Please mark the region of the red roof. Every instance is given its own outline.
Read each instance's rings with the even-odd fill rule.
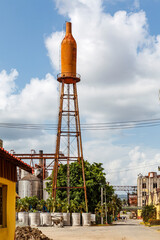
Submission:
[[[17,166],[22,169],[30,173],[32,173],[32,167],[26,163],[25,163],[21,160],[16,157],[12,154],[11,154],[3,148],[0,148],[0,160],[2,159],[7,161],[15,165],[16,166]]]

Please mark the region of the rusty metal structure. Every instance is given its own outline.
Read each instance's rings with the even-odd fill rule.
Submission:
[[[58,119],[58,124],[56,144],[55,158],[53,172],[54,172],[53,179],[53,188],[52,195],[56,201],[56,190],[62,188],[66,188],[67,193],[68,205],[70,201],[70,189],[77,188],[83,188],[85,197],[86,211],[88,211],[87,200],[86,186],[85,179],[84,165],[83,154],[81,133],[79,112],[78,101],[77,88],[77,84],[80,80],[80,75],[76,73],[76,69],[77,47],[76,42],[72,35],[72,26],[70,22],[66,22],[66,34],[61,44],[61,73],[57,75],[57,81],[59,81],[61,87],[60,96],[60,101]],[[82,166],[83,186],[80,187],[70,186],[70,161],[78,161]],[[67,182],[66,187],[58,187],[57,184],[58,166],[62,159],[67,161],[67,176],[66,180]],[[62,151],[65,157],[61,157],[60,154]]]
[[[132,192],[137,192],[137,186],[113,186],[113,187],[115,191],[119,191]]]
[[[9,151],[16,157],[21,160],[25,160],[26,163],[27,161],[32,168],[34,173],[37,169],[40,169],[41,171],[41,179],[43,179],[43,180],[47,177],[46,174],[47,172],[51,172],[53,170],[53,166],[55,157],[55,154],[53,153],[44,153],[43,150],[39,150],[39,153],[35,153],[37,152],[33,149],[32,148],[31,153],[18,153],[18,154],[14,152],[14,150]],[[21,179],[21,170],[20,168],[18,173],[19,179]],[[60,154],[60,158],[61,157],[64,155]],[[61,160],[64,161],[64,159]]]

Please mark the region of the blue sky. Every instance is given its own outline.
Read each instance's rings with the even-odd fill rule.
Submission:
[[[0,62],[0,69],[5,69],[9,72],[11,68],[17,68],[19,72],[19,76],[16,81],[20,88],[24,86],[33,77],[37,77],[41,78],[48,72],[53,73],[53,69],[47,56],[47,51],[44,44],[44,39],[53,31],[62,31],[64,28],[65,21],[69,19],[67,16],[60,15],[58,12],[54,1],[50,0],[27,0],[29,1],[19,0],[14,1],[8,0],[2,0],[0,3],[1,14],[0,15],[0,27],[1,31],[0,48],[0,53],[1,57]],[[160,0],[140,0],[140,9],[145,10],[148,21],[150,34],[159,34],[159,25],[160,17],[159,13],[160,5]],[[113,15],[116,11],[123,10],[128,12],[137,10],[133,5],[133,0],[106,1],[103,2],[105,11],[106,11]]]
[[[64,28],[65,21],[71,20],[73,24],[73,33],[78,44],[78,71],[82,76],[82,80],[78,86],[81,123],[104,122],[111,122],[160,118],[158,92],[160,85],[159,81],[160,77],[159,66],[160,62],[159,37],[160,32],[159,27],[160,17],[159,13],[160,5],[160,0],[134,0],[106,0],[102,1],[96,0],[30,0],[26,1],[22,0],[1,0],[0,5],[0,30],[0,83],[1,87],[0,96],[0,106],[1,122],[18,122],[41,123],[57,121],[58,102],[58,85],[56,81],[56,75],[59,71],[59,50]],[[106,172],[119,168],[131,168],[146,165],[153,161],[156,167],[143,169],[142,173],[146,174],[148,170],[157,170],[158,160],[160,165],[159,137],[160,133],[159,127],[146,128],[118,131],[83,132],[84,157],[91,161],[103,161]],[[52,152],[55,147],[55,132],[20,130],[1,129],[1,135],[8,150],[13,149],[26,152],[33,148],[38,149],[42,148],[47,151]],[[110,175],[107,179],[115,184],[119,182],[124,185],[127,180],[135,185],[138,171],[124,176],[120,174],[115,177]],[[45,140],[45,146],[42,145]]]
[[[14,1],[8,0],[2,1],[0,3],[1,14],[0,19],[1,36],[0,53],[1,57],[0,64],[1,69],[6,68],[8,71],[12,68],[17,68],[19,72],[19,77],[17,80],[19,87],[24,87],[25,83],[29,81],[33,77],[42,77],[48,72],[53,72],[50,63],[44,43],[44,38],[48,35],[54,30],[62,30],[65,19],[56,12],[54,2],[50,0],[44,0],[24,1],[18,0]]]

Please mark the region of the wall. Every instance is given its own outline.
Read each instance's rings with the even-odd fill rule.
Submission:
[[[157,214],[157,219],[160,219],[160,204],[156,206]]]
[[[154,207],[156,207],[156,211],[157,215],[156,218],[159,219],[160,219],[160,202],[159,204]]]
[[[142,210],[137,210],[137,218],[139,219],[143,218],[141,217],[142,211]]]
[[[0,177],[0,184],[1,184],[7,185],[7,227],[5,228],[0,228],[0,240],[14,240],[15,226],[15,209],[16,193],[15,189],[16,187],[16,183],[6,179]]]

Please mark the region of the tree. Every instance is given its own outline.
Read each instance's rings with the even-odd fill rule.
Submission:
[[[106,190],[107,202],[108,204],[112,199],[112,197],[114,193],[114,190],[112,186],[106,185],[106,180],[105,176],[104,169],[102,166],[102,163],[94,163],[90,164],[88,161],[84,161],[85,171],[85,177],[87,190],[87,194],[89,211],[91,212],[95,212],[95,208],[97,207],[98,202],[100,202],[101,198],[101,188],[102,186],[106,186]],[[71,189],[70,192],[70,211],[85,211],[85,206],[84,201],[85,203],[84,194],[84,189]],[[84,186],[83,185],[82,170],[82,165],[77,162],[75,162],[70,164],[70,186],[75,187],[79,186],[80,187]],[[67,164],[61,164],[58,171],[57,183],[57,187],[66,187],[67,185]],[[60,199],[61,201],[66,203],[67,195],[66,189],[60,189],[62,190],[57,189],[56,200],[58,203]],[[53,176],[49,178],[52,181],[49,183],[47,183],[46,189],[51,195],[52,187],[52,182]],[[62,205],[61,208],[63,207]]]
[[[156,207],[155,209],[154,205],[146,205],[148,206],[144,206],[142,209],[142,217],[144,222],[148,222],[149,219],[156,219]]]

